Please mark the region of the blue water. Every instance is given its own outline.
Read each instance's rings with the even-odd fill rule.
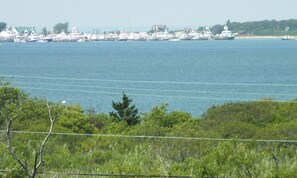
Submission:
[[[48,100],[59,101],[65,100],[69,103],[79,103],[85,108],[94,107],[97,112],[112,112],[111,101],[119,101],[123,92],[131,96],[134,102],[141,112],[145,112],[162,103],[169,103],[169,109],[189,112],[198,117],[211,106],[233,101],[255,100],[266,97],[270,97],[276,100],[288,100],[297,98],[297,41],[265,40],[235,40],[233,41],[196,41],[174,42],[101,42],[79,43],[4,43],[0,44],[0,75],[4,76],[15,86],[23,88],[33,96],[45,96]]]

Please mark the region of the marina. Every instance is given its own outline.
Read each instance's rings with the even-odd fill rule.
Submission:
[[[0,33],[0,41],[5,42],[13,42],[17,43],[24,42],[77,42],[100,41],[168,41],[203,40],[235,40],[236,33],[229,31],[227,26],[224,27],[224,31],[220,34],[214,35],[211,31],[209,27],[203,27],[202,31],[191,29],[185,29],[174,31],[168,31],[168,29],[165,25],[165,29],[163,26],[159,25],[161,27],[156,26],[154,29],[148,32],[137,32],[115,31],[111,31],[100,33],[82,33],[77,30],[74,26],[69,33],[62,32],[58,34],[52,33],[47,35],[41,34],[35,32],[34,28],[30,29],[30,33],[28,29],[26,29],[22,32],[18,32],[15,27],[8,28]]]

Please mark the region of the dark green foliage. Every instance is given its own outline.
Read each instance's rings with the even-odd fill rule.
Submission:
[[[83,114],[83,109],[78,105],[71,105],[64,108],[57,123],[57,128],[63,128],[64,131],[70,132],[81,133],[85,133],[90,134],[94,132],[94,125],[91,124],[87,116]]]
[[[47,36],[48,32],[46,27],[43,27],[42,30],[42,34],[45,36]]]
[[[1,32],[6,29],[7,25],[8,24],[4,22],[0,22],[0,32]]]
[[[289,102],[287,103],[283,102],[263,101],[258,102],[234,103],[225,104],[222,106],[214,106],[209,109],[204,115],[203,113],[203,118],[206,119],[215,120],[221,123],[231,122],[236,121],[240,121],[246,123],[252,124],[256,126],[263,127],[267,126],[268,124],[277,123],[283,123],[297,117],[297,102]]]
[[[188,113],[176,111],[171,111],[173,112],[168,113],[167,108],[168,105],[167,104],[163,104],[160,106],[154,107],[151,112],[147,114],[144,118],[144,122],[146,123],[147,122],[153,123],[153,122],[162,127],[167,128],[171,128],[178,124],[180,124],[188,121],[192,119],[191,115]]]
[[[284,20],[278,21],[274,20],[268,21],[269,20],[260,21],[246,22],[242,23],[238,22],[231,22],[227,24],[229,28],[229,30],[236,32],[242,35],[277,35],[275,36],[282,35],[297,35],[297,20],[293,19],[288,19],[290,20]],[[291,29],[288,31],[284,30],[288,27]]]
[[[26,98],[27,97],[25,93],[24,95],[24,92],[16,88],[14,88],[9,85],[9,83],[3,83],[0,87],[0,109],[2,109],[6,107],[8,107],[13,104],[18,105],[20,105]],[[1,80],[0,83],[1,85]]]
[[[24,103],[27,98],[27,95],[22,91],[16,88],[11,87],[9,84],[9,83],[1,81],[1,78],[0,81],[0,90],[0,111],[4,114],[10,117],[15,114],[16,111],[21,107],[22,103]],[[3,129],[4,125],[4,119],[1,115],[0,120],[0,129]]]
[[[111,124],[113,121],[110,117],[104,114],[100,114],[96,115],[87,115],[88,119],[88,122],[98,129],[100,130],[104,129],[107,125]]]
[[[66,23],[59,23],[54,26],[53,31],[54,33],[59,34],[63,32],[66,33],[68,33],[69,27],[69,22],[64,22]]]
[[[215,34],[220,34],[224,29],[224,25],[218,25],[220,24],[213,26],[211,29],[212,33]]]
[[[139,123],[138,109],[136,108],[134,104],[132,106],[131,104],[133,100],[130,98],[125,94],[123,94],[122,101],[123,102],[112,102],[112,106],[116,112],[111,112],[110,115],[111,117],[115,118],[116,121],[120,122],[124,121],[127,122],[128,125],[135,125]]]

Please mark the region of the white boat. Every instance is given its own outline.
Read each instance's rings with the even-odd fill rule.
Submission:
[[[33,38],[32,37],[31,42],[35,42],[42,43],[51,42],[54,40],[50,37],[48,37],[40,36],[40,37],[35,39]]]
[[[227,26],[225,24],[224,28],[224,32],[223,30],[222,33],[215,36],[214,39],[217,40],[234,40],[235,36],[235,34],[233,32],[229,31]]]
[[[192,40],[199,40],[199,38],[202,34],[196,31],[192,30],[189,34],[189,35],[193,36]]]
[[[127,33],[120,33],[117,40],[120,41],[128,41],[129,39],[129,34]]]
[[[179,39],[171,39],[168,41],[175,42],[179,42],[181,40]]]
[[[36,42],[40,40],[43,40],[44,38],[44,36],[42,35],[38,35],[40,34],[35,33],[34,29],[32,27],[31,34],[31,35],[27,37],[27,42]]]
[[[282,40],[295,40],[295,38],[288,35],[284,36],[286,37],[282,37]],[[289,29],[291,28],[287,27],[285,29],[286,32],[289,32]]]
[[[18,34],[15,34],[14,30],[11,30],[8,28],[7,29],[1,32],[0,33],[0,38],[2,41],[9,42],[13,42],[14,40]],[[14,29],[14,27],[12,28]]]
[[[48,42],[52,42],[53,41],[52,37],[46,36],[48,37],[44,37],[43,40],[46,40]]]
[[[40,39],[40,40],[35,41],[39,43],[44,43],[48,42],[48,41],[44,39]]]
[[[198,40],[213,40],[214,36],[212,32],[211,32],[209,27],[205,27],[204,29],[203,27],[203,33],[199,35],[201,36],[198,37]]]
[[[293,37],[287,35],[287,36],[280,38],[283,40],[297,40],[297,39],[296,39]]]
[[[87,41],[83,38],[81,38],[76,41],[78,42],[83,42]]]
[[[159,39],[156,33],[151,34],[149,37],[148,35],[147,41],[159,41]]]
[[[192,40],[194,36],[184,33],[178,38],[181,40]]]
[[[14,43],[25,43],[27,41],[25,39],[17,38],[15,38],[14,41]]]

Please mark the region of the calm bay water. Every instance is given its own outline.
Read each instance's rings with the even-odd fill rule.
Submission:
[[[276,100],[287,100],[297,98],[297,41],[265,40],[235,40],[233,41],[195,41],[173,42],[101,42],[79,43],[26,43],[22,44],[8,43],[0,43],[0,75],[4,76],[15,86],[23,88],[33,96],[43,96],[52,101],[60,101],[65,100],[69,103],[79,103],[85,108],[94,107],[97,112],[108,112],[112,110],[111,101],[120,101],[123,91],[131,96],[140,111],[145,112],[162,103],[169,103],[169,109],[190,112],[196,117],[206,111],[208,107],[233,101],[255,100],[266,97],[270,97]]]

